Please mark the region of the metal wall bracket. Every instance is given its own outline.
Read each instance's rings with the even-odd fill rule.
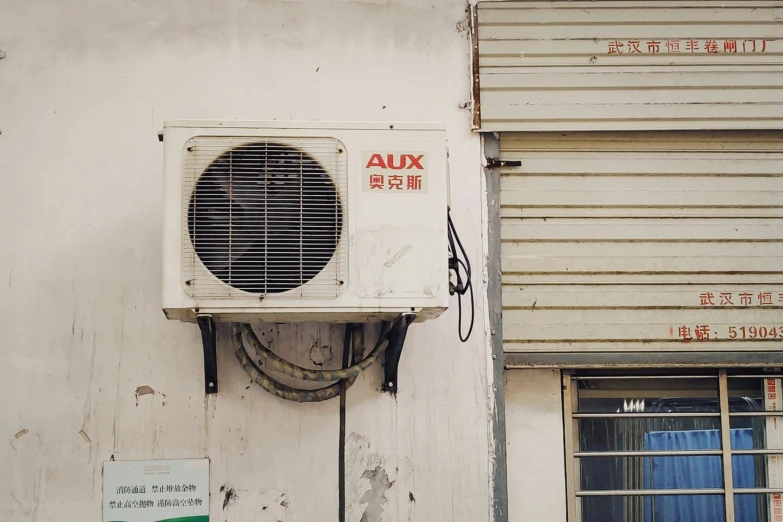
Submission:
[[[394,325],[389,333],[389,345],[385,351],[384,372],[384,380],[382,386],[383,391],[395,394],[398,389],[398,367],[405,339],[409,325],[414,319],[416,315],[410,314],[406,314]]]
[[[203,348],[204,364],[205,392],[206,395],[217,393],[218,389],[217,355],[216,348],[216,326],[212,316],[199,316],[197,319],[201,332]]]
[[[504,167],[518,167],[522,165],[521,160],[502,160],[498,158],[490,157],[486,157],[486,167],[490,169],[494,169]]]

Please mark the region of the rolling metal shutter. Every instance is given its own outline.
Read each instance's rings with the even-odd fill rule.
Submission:
[[[783,1],[563,1],[546,2],[479,1],[477,11],[479,92],[475,118],[482,131],[732,129],[783,129]]]
[[[727,133],[668,132],[664,133],[558,133],[500,134],[501,159],[507,163],[501,173],[501,248],[504,351],[507,359],[524,365],[579,365],[587,354],[610,354],[605,361],[622,362],[625,354],[643,354],[642,360],[667,363],[673,354],[690,354],[731,353],[737,363],[747,362],[753,353],[759,362],[783,347],[783,135],[768,131]]]

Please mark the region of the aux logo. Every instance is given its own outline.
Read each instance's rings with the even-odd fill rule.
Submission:
[[[403,170],[414,169],[424,170],[424,168],[421,164],[421,161],[424,156],[423,154],[416,156],[409,154],[401,154],[397,155],[393,154],[387,154],[385,160],[382,155],[376,153],[371,156],[365,168],[377,167],[382,169]]]

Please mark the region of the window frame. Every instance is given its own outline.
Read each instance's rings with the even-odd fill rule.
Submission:
[[[735,522],[735,495],[746,494],[765,495],[771,505],[772,495],[779,499],[783,498],[783,480],[777,487],[734,488],[734,475],[732,465],[732,457],[740,455],[761,455],[783,459],[783,445],[775,449],[731,449],[731,419],[738,417],[755,417],[764,418],[783,417],[783,409],[773,403],[771,410],[730,412],[729,405],[730,393],[729,380],[739,378],[760,380],[766,397],[768,383],[776,380],[778,394],[783,388],[783,375],[777,368],[775,372],[752,374],[730,374],[725,368],[693,375],[677,374],[617,373],[594,375],[580,375],[578,371],[562,370],[562,404],[563,408],[567,518],[568,522],[582,522],[581,498],[592,496],[659,496],[663,494],[674,495],[721,495],[724,500],[725,522]],[[683,456],[688,455],[721,456],[723,487],[716,489],[678,489],[674,490],[652,489],[621,490],[617,489],[581,490],[580,461],[587,458],[600,457],[632,457]],[[580,419],[591,418],[701,417],[719,418],[721,448],[717,450],[624,451],[580,451]],[[646,379],[674,380],[701,379],[717,380],[717,397],[720,410],[716,413],[686,413],[678,412],[656,413],[579,413],[579,393],[578,380],[614,380],[628,381]],[[640,386],[615,389],[620,394],[642,394],[646,391]],[[694,387],[692,395],[688,389],[683,396],[704,397],[704,391]],[[778,521],[770,515],[770,520]],[[767,487],[770,480],[767,476]]]

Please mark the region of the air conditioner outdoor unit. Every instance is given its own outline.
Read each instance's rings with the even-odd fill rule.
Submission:
[[[163,131],[165,178],[163,240],[163,309],[169,320],[194,321],[205,314],[221,322],[384,322],[405,314],[415,314],[415,322],[435,318],[448,307],[449,293],[447,219],[448,197],[448,161],[444,128],[435,124],[288,122],[176,121],[165,123]]]

